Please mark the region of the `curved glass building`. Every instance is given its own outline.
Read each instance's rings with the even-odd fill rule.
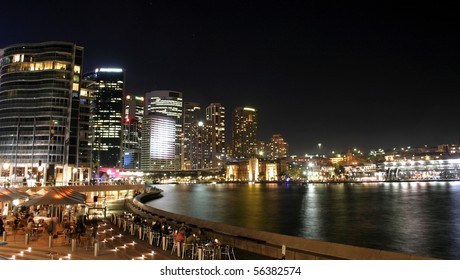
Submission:
[[[88,140],[91,129],[88,125],[89,119],[88,109],[91,105],[90,91],[82,91],[81,73],[83,58],[83,48],[69,42],[44,42],[42,43],[28,43],[11,45],[0,50],[0,157],[3,180],[15,184],[43,184],[47,182],[51,184],[57,183],[66,184],[71,180],[82,180],[89,170]]]
[[[182,163],[183,119],[183,112],[184,106],[181,92],[165,90],[155,90],[145,94],[144,121],[149,124],[143,127],[141,168],[148,171],[155,171],[164,170],[177,171],[181,170]],[[173,157],[171,160],[168,148],[168,156],[152,153],[151,150],[156,150],[156,145],[160,143],[148,137],[154,137],[155,133],[147,130],[157,128],[163,131],[169,131],[170,125],[165,123],[161,118],[157,118],[157,116],[166,116],[173,120],[175,124],[173,128],[174,135],[173,144],[174,144]],[[162,164],[154,164],[151,162],[157,162],[158,159]],[[152,113],[155,117],[148,118]],[[168,164],[165,164],[165,159]]]

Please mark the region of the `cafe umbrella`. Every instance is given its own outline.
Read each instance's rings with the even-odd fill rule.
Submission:
[[[4,188],[6,189],[0,189],[0,202],[11,201],[18,199],[24,199],[29,198],[30,195],[25,192],[21,192],[13,189],[7,188],[9,189]]]
[[[48,190],[48,192],[42,196],[34,198],[28,201],[23,204],[24,206],[39,205],[67,205],[82,204],[86,203],[86,195],[77,192],[70,188],[60,187],[56,187]]]

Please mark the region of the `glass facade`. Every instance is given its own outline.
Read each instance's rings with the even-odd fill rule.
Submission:
[[[182,157],[183,153],[182,149],[183,133],[183,111],[184,107],[183,104],[182,93],[180,92],[164,90],[159,90],[155,91],[149,92],[145,94],[145,101],[144,118],[153,113],[157,115],[161,115],[171,117],[175,122],[175,156],[173,164],[176,171],[181,170],[181,166],[183,161]]]
[[[84,79],[93,82],[90,88],[94,91],[95,103],[92,120],[92,125],[94,129],[93,154],[93,161],[101,167],[121,167],[121,148],[123,117],[122,119],[123,105],[124,79],[124,73],[122,69],[116,68],[99,68],[92,72],[84,74]]]
[[[175,146],[176,138],[176,123],[175,118],[154,113],[151,113],[144,117],[142,146],[141,165],[142,169],[146,171],[176,171],[176,160]]]
[[[125,95],[124,100],[123,127],[122,141],[123,169],[140,169],[141,153],[142,125],[144,110],[144,97]]]
[[[88,110],[89,102],[82,102],[81,93],[82,88],[81,77],[81,71],[83,59],[83,48],[67,42],[44,42],[31,44],[27,43],[9,46],[1,50],[0,91],[0,159],[3,165],[9,165],[11,181],[33,180],[38,183],[46,181],[66,181],[69,176],[67,170],[68,166],[79,167],[88,167],[89,163],[83,152],[84,136],[80,136],[80,132],[90,129],[80,125],[84,123],[85,119],[80,120],[81,111]],[[87,95],[84,99],[90,100]]]

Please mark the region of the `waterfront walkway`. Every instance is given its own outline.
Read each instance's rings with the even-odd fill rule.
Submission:
[[[98,231],[100,238],[99,246],[84,237],[79,242],[66,238],[62,228],[58,228],[58,237],[52,240],[52,244],[50,249],[49,242],[49,237],[46,232],[42,232],[36,237],[31,237],[27,245],[25,233],[21,231],[10,233],[7,237],[6,244],[0,246],[0,257],[4,259],[29,260],[124,260],[175,260],[179,258],[168,251],[161,250],[161,248],[149,245],[147,241],[138,239],[121,230],[108,221],[100,221]]]
[[[81,242],[73,241],[70,239],[66,238],[61,224],[58,224],[57,230],[58,234],[57,238],[53,238],[50,246],[49,234],[45,231],[38,233],[34,236],[27,238],[25,232],[21,230],[13,231],[7,230],[6,243],[0,241],[0,259],[13,260],[183,260],[175,254],[171,254],[171,249],[167,250],[163,250],[155,245],[150,245],[147,240],[142,240],[118,227],[108,219],[98,220],[99,226],[97,230],[99,238],[98,245],[87,237],[81,237]],[[261,260],[266,259],[266,257],[242,250],[235,249],[235,253],[238,260]],[[120,200],[111,202],[109,216],[119,214],[127,210],[124,206],[124,200]]]

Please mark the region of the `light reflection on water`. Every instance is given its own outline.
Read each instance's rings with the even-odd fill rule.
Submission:
[[[460,259],[460,182],[402,182],[400,183],[326,184],[293,185],[259,184],[246,185],[240,184],[208,184],[159,185],[164,191],[162,198],[149,202],[151,206],[168,211],[199,218],[253,229],[359,246],[386,250],[403,252],[446,259]]]

